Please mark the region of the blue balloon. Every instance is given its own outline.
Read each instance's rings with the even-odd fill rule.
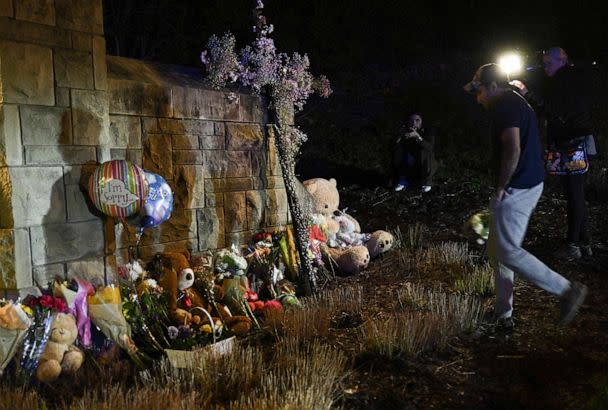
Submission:
[[[127,219],[128,223],[141,229],[155,227],[169,219],[173,208],[173,193],[170,186],[160,175],[145,171],[145,177],[148,187],[148,193],[143,206],[138,215]]]

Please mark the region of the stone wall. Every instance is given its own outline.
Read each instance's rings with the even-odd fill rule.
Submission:
[[[195,251],[222,247],[247,240],[256,229],[284,224],[288,219],[287,202],[272,141],[267,132],[264,106],[260,98],[246,94],[213,91],[205,88],[196,70],[177,66],[163,66],[105,55],[101,0],[0,0],[0,289],[20,289],[37,284],[44,285],[55,276],[68,277],[79,274],[103,276],[115,269],[116,259],[123,263],[134,240],[133,228],[116,225],[115,238],[89,203],[83,183],[92,166],[110,159],[125,158],[167,179],[176,194],[173,217],[157,228],[147,230],[142,240],[141,255],[146,257],[157,251],[186,248]]]

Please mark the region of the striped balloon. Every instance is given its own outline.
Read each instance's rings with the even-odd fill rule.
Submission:
[[[124,218],[137,213],[143,205],[147,194],[147,185],[143,169],[125,160],[112,160],[99,165],[95,171],[91,176],[89,182],[89,196],[95,206],[102,212],[107,215],[119,218]]]

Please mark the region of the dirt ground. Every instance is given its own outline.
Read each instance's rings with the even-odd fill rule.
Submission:
[[[429,353],[414,359],[388,361],[374,357],[354,357],[350,371],[342,383],[343,396],[340,403],[344,408],[365,409],[430,408],[475,408],[488,409],[533,408],[546,409],[587,408],[600,389],[605,389],[608,372],[608,319],[607,306],[608,219],[605,204],[589,203],[591,226],[595,255],[576,262],[563,262],[552,257],[552,252],[563,243],[565,232],[565,203],[556,189],[548,187],[531,220],[524,246],[546,263],[569,279],[583,282],[589,287],[590,293],[577,318],[567,327],[556,326],[559,308],[557,299],[521,279],[516,279],[515,298],[515,327],[512,333],[497,330],[489,320],[474,333],[460,336],[451,340],[446,351]],[[425,225],[424,238],[426,244],[447,241],[463,242],[471,239],[464,233],[463,226],[469,215],[487,206],[490,190],[475,184],[444,183],[423,196],[417,192],[395,192],[386,188],[347,187],[341,191],[341,206],[358,219],[364,231],[399,228],[406,233],[409,225],[419,222]],[[413,273],[395,271],[380,258],[374,261],[362,275],[338,278],[338,286],[355,282],[363,286],[366,316],[381,315],[386,296],[409,281],[423,284],[429,280]],[[353,329],[336,330],[336,343],[348,352],[355,339]],[[483,258],[483,248],[472,243],[471,250]]]

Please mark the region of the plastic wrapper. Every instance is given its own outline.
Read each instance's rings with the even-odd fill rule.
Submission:
[[[0,308],[0,376],[6,367],[15,355],[27,333],[32,322],[25,312],[21,308],[19,305],[15,305],[10,301]]]

